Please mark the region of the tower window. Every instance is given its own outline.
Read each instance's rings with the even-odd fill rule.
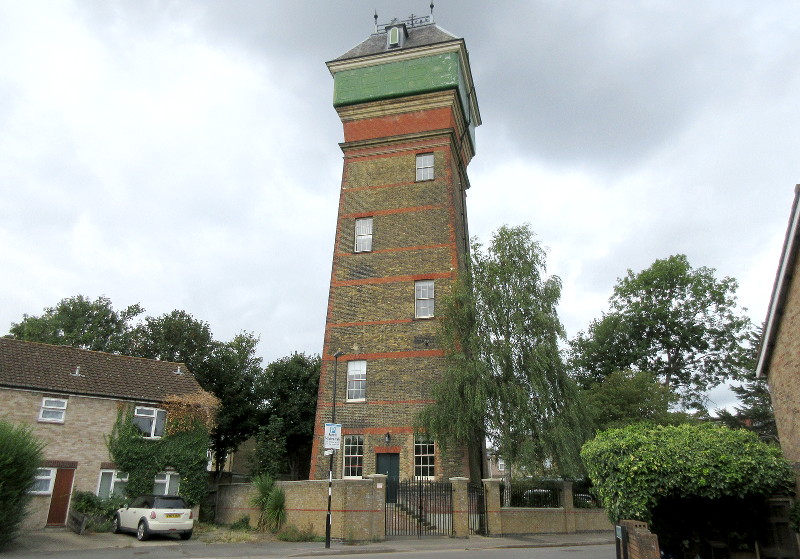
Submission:
[[[361,478],[363,474],[363,462],[364,446],[363,435],[349,435],[344,437],[344,452],[343,456],[344,466],[343,477],[348,478]]]
[[[434,280],[422,280],[415,282],[415,318],[432,318],[434,315]]]
[[[368,252],[372,250],[372,225],[373,217],[361,218],[355,220],[355,252]]]
[[[391,48],[400,46],[400,27],[393,27],[388,30],[388,36],[387,38],[388,42],[388,46]]]
[[[365,360],[348,361],[347,382],[347,401],[365,401],[367,365]]]
[[[426,154],[418,154],[416,157],[416,180],[419,181],[432,180],[434,177],[434,154],[430,153]]]
[[[431,479],[435,477],[435,447],[433,441],[429,440],[427,436],[423,435],[416,435],[414,444],[415,476],[418,479]]]

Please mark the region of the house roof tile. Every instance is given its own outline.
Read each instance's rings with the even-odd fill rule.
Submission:
[[[0,338],[0,387],[34,390],[75,395],[83,395],[152,402],[160,402],[170,395],[184,395],[203,391],[185,364],[126,356],[6,338]]]

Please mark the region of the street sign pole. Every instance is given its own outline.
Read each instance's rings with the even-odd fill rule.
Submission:
[[[329,479],[328,494],[326,528],[325,548],[330,548],[331,528],[331,512],[332,490],[332,477],[333,461],[335,449],[331,448],[329,458]],[[332,406],[332,419],[331,423],[336,427],[336,390],[338,366],[338,358],[345,354],[341,351],[337,351],[334,355],[334,372],[333,383]],[[338,435],[341,436],[341,427],[339,424],[338,429]],[[326,425],[325,436],[328,437],[328,430]],[[340,442],[336,447],[340,448]],[[326,453],[328,444],[326,444]]]

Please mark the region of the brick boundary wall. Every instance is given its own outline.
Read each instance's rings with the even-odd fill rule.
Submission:
[[[627,536],[623,544],[627,546],[627,554],[622,555],[628,559],[660,559],[660,550],[658,540],[656,534],[651,533],[646,523],[638,521],[628,520],[620,520],[619,525],[624,527],[627,531]]]
[[[502,535],[548,533],[613,532],[613,524],[609,521],[604,509],[575,509],[572,504],[572,483],[565,483],[564,492],[565,507],[550,509],[500,507],[499,479],[484,479],[488,535]],[[366,479],[333,480],[331,538],[351,541],[380,541],[385,539],[385,491],[386,475],[375,474]],[[324,537],[327,517],[328,480],[323,480],[277,482],[286,494],[286,523],[301,529],[309,529],[316,535]],[[260,512],[249,504],[253,491],[251,483],[220,484],[217,496],[216,523],[231,524],[247,514],[251,526],[256,526]],[[453,537],[469,537],[467,478],[450,478],[453,485]]]

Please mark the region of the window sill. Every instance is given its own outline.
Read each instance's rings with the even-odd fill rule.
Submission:
[[[361,399],[348,399],[347,398],[346,403],[365,403],[367,399],[363,398]]]
[[[40,418],[36,421],[40,423],[59,424],[64,424],[65,422],[64,420],[60,420],[44,419]]]

